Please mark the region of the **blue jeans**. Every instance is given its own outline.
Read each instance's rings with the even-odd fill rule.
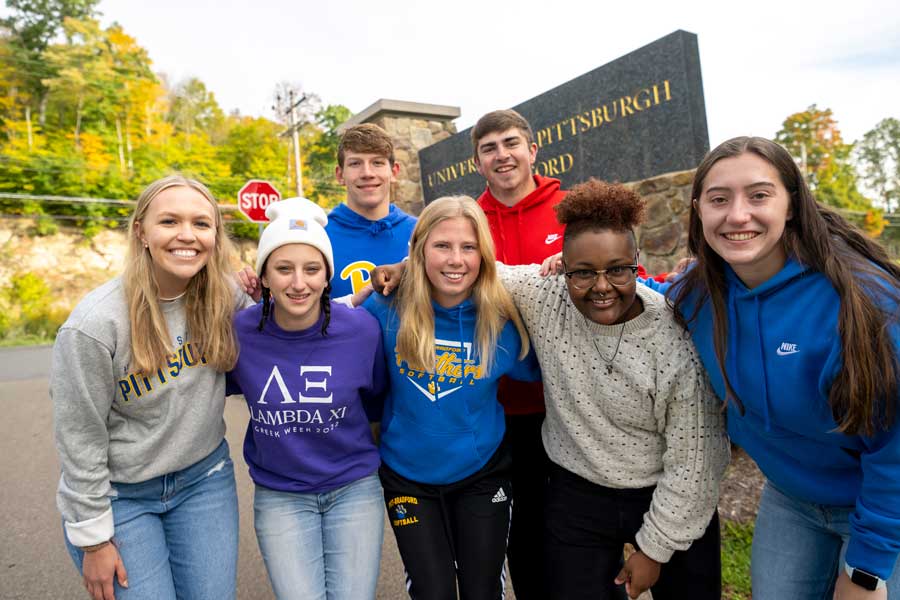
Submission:
[[[381,486],[377,474],[373,474],[326,493],[294,493],[277,491],[256,485],[254,501],[255,527],[260,550],[276,597],[281,600],[292,598],[307,600],[374,600],[379,573],[384,526],[384,509]]]
[[[111,498],[115,529],[114,537],[128,575],[128,589],[114,583],[115,600],[227,600],[235,598],[238,545],[238,507],[233,466],[225,440],[208,456],[186,469],[135,484],[111,483],[115,494]],[[66,541],[67,548],[80,573],[82,569],[83,552]]]
[[[753,600],[832,600],[835,582],[843,566],[843,560],[850,534],[849,516],[855,508],[819,505],[791,498],[767,482],[760,502],[753,540],[751,566]],[[889,599],[900,598],[900,561],[899,561],[887,583]]]

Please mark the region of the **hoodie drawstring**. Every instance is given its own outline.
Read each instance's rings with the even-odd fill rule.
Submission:
[[[734,290],[729,290],[728,299],[728,317],[727,321],[728,329],[727,333],[728,343],[725,359],[725,373],[728,377],[731,383],[732,388],[736,394],[740,384],[740,375],[739,370],[734,362],[737,354],[737,348],[738,326],[735,295]],[[728,400],[734,402],[735,398],[728,398]]]
[[[519,208],[516,212],[517,218],[517,233],[516,237],[518,245],[518,249],[520,260],[525,255],[522,248],[523,238],[525,238],[525,232],[523,231],[522,212],[521,204]]]
[[[767,383],[766,363],[765,361],[763,344],[761,332],[762,327],[760,311],[760,301],[759,296],[754,296],[755,320],[759,363],[762,369],[761,377],[763,406],[764,414],[765,428],[766,432],[771,432],[770,403],[768,394]]]
[[[502,251],[502,255],[497,257],[500,262],[509,263],[506,252],[507,246],[503,222],[504,220],[501,214],[495,212],[496,221],[500,240],[500,245],[496,244],[494,245]]]
[[[465,351],[463,322],[462,315],[462,310],[461,306],[457,306],[457,318],[459,330],[460,350],[460,354],[459,358],[461,369],[460,373],[461,377],[464,377],[465,371],[465,362],[464,355]],[[477,318],[476,323],[477,325]]]
[[[726,356],[726,372],[736,393],[741,386],[739,365],[735,364],[737,353],[739,328],[736,304],[736,294],[733,288],[728,294],[728,348]],[[760,389],[765,427],[765,431],[771,432],[770,400],[768,394],[766,366],[763,347],[760,298],[757,294],[754,298],[754,308],[755,314],[751,317],[755,332],[755,344],[758,354],[757,356],[762,373],[757,374],[761,384]],[[743,404],[739,403],[739,411],[743,414]]]
[[[460,349],[458,359],[460,366],[460,380],[462,380],[465,374],[465,347],[464,338],[463,315],[463,308],[460,304],[452,310],[456,313],[458,326]],[[440,401],[440,389],[438,381],[439,375],[437,371],[437,357],[435,357],[435,362],[433,379],[434,385],[434,402],[438,410],[441,410]]]

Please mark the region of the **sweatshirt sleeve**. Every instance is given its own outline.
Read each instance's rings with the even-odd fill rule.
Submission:
[[[656,419],[667,443],[663,458],[663,473],[656,486],[651,504],[636,538],[639,548],[649,557],[659,562],[668,562],[674,552],[688,549],[693,541],[701,537],[709,523],[718,502],[720,481],[730,460],[730,447],[725,430],[723,410],[712,392],[698,358],[687,340],[679,340],[680,348],[673,344],[659,359],[655,405]]]
[[[529,290],[533,290],[539,282],[543,279],[539,274],[540,265],[523,265],[511,266],[497,261],[496,263],[498,276],[501,282],[513,298],[517,305],[524,300]]]
[[[226,397],[234,395],[242,395],[243,393],[237,376],[234,370],[227,372],[226,375],[226,389],[225,393]]]
[[[665,295],[667,290],[671,287],[672,283],[664,281],[661,282],[654,278],[650,277],[644,278],[638,276],[637,281],[640,283],[653,290]]]
[[[113,535],[113,517],[109,497],[112,490],[109,482],[108,455],[109,437],[106,422],[113,402],[115,381],[111,349],[94,338],[74,329],[61,329],[54,345],[50,387],[51,398],[53,402],[55,435],[62,471],[57,494],[57,504],[65,522],[65,528],[68,539],[75,546],[93,545],[110,539]]]
[[[542,380],[540,368],[534,348],[530,347],[527,355],[520,360],[516,360],[511,369],[507,374],[512,379],[520,381],[533,382],[538,382]],[[517,348],[517,356],[521,348]]]
[[[864,449],[861,453],[862,485],[850,518],[851,533],[845,558],[847,564],[870,572],[885,580],[889,578],[900,554],[900,418],[895,418],[893,426],[871,438],[863,438]],[[900,357],[900,326],[895,322],[892,329],[895,353]],[[895,408],[900,407],[900,396],[896,400]]]
[[[372,378],[370,387],[366,390],[362,397],[363,405],[368,419],[371,424],[382,421],[384,397],[387,387],[388,379],[388,375],[383,346],[381,333],[379,328],[375,349],[372,368]]]

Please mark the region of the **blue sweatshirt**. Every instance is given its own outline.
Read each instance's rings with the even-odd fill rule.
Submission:
[[[401,262],[408,254],[409,241],[417,219],[391,204],[388,216],[376,221],[371,221],[353,211],[345,204],[341,204],[328,214],[328,223],[325,229],[332,243],[335,272],[332,282],[332,297],[339,297],[359,291],[369,282],[369,271],[378,265]]]
[[[828,278],[790,258],[780,272],[751,291],[726,265],[728,326],[726,368],[733,387],[746,409],[742,416],[733,402],[728,405],[727,419],[729,436],[753,458],[770,481],[789,496],[809,502],[835,506],[854,506],[846,563],[888,579],[900,552],[900,424],[872,437],[839,433],[828,402],[829,391],[843,364],[838,324],[839,298]],[[693,340],[720,400],[727,396],[713,346],[713,322],[710,302],[705,302],[691,325]],[[895,319],[891,327],[896,348],[900,353],[900,326]],[[686,306],[685,314],[690,317],[695,306]]]
[[[234,326],[240,349],[238,361],[227,377],[227,394],[244,394],[250,411],[250,417],[244,443],[244,456],[254,483],[274,490],[299,493],[319,493],[335,489],[373,473],[381,463],[373,440],[366,407],[375,421],[380,417],[382,396],[387,382],[379,325],[369,313],[332,302],[330,323],[326,337],[321,334],[322,316],[314,326],[300,331],[284,331],[270,316],[262,332],[257,331],[262,309],[261,303],[244,310],[235,315]]]
[[[498,449],[505,431],[504,410],[497,400],[497,385],[501,376],[508,375],[516,379],[534,381],[540,378],[539,368],[533,352],[520,361],[521,340],[513,324],[506,322],[498,341],[491,372],[485,373],[475,354],[476,307],[470,299],[448,310],[434,302],[436,363],[434,374],[413,370],[395,352],[400,318],[389,299],[374,293],[363,306],[377,318],[382,328],[385,354],[389,361],[390,388],[385,401],[381,433],[381,453],[383,461],[392,469],[407,479],[426,484],[448,484],[464,479],[481,469]]]

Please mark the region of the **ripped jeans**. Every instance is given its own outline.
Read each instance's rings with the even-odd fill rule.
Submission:
[[[235,596],[238,549],[238,507],[233,466],[225,440],[206,458],[182,470],[134,484],[112,483],[116,495],[111,498],[115,527],[114,538],[127,572],[129,588],[122,588],[115,582],[115,600],[197,600],[202,599],[233,600]],[[68,550],[80,573],[83,552],[66,541]]]

